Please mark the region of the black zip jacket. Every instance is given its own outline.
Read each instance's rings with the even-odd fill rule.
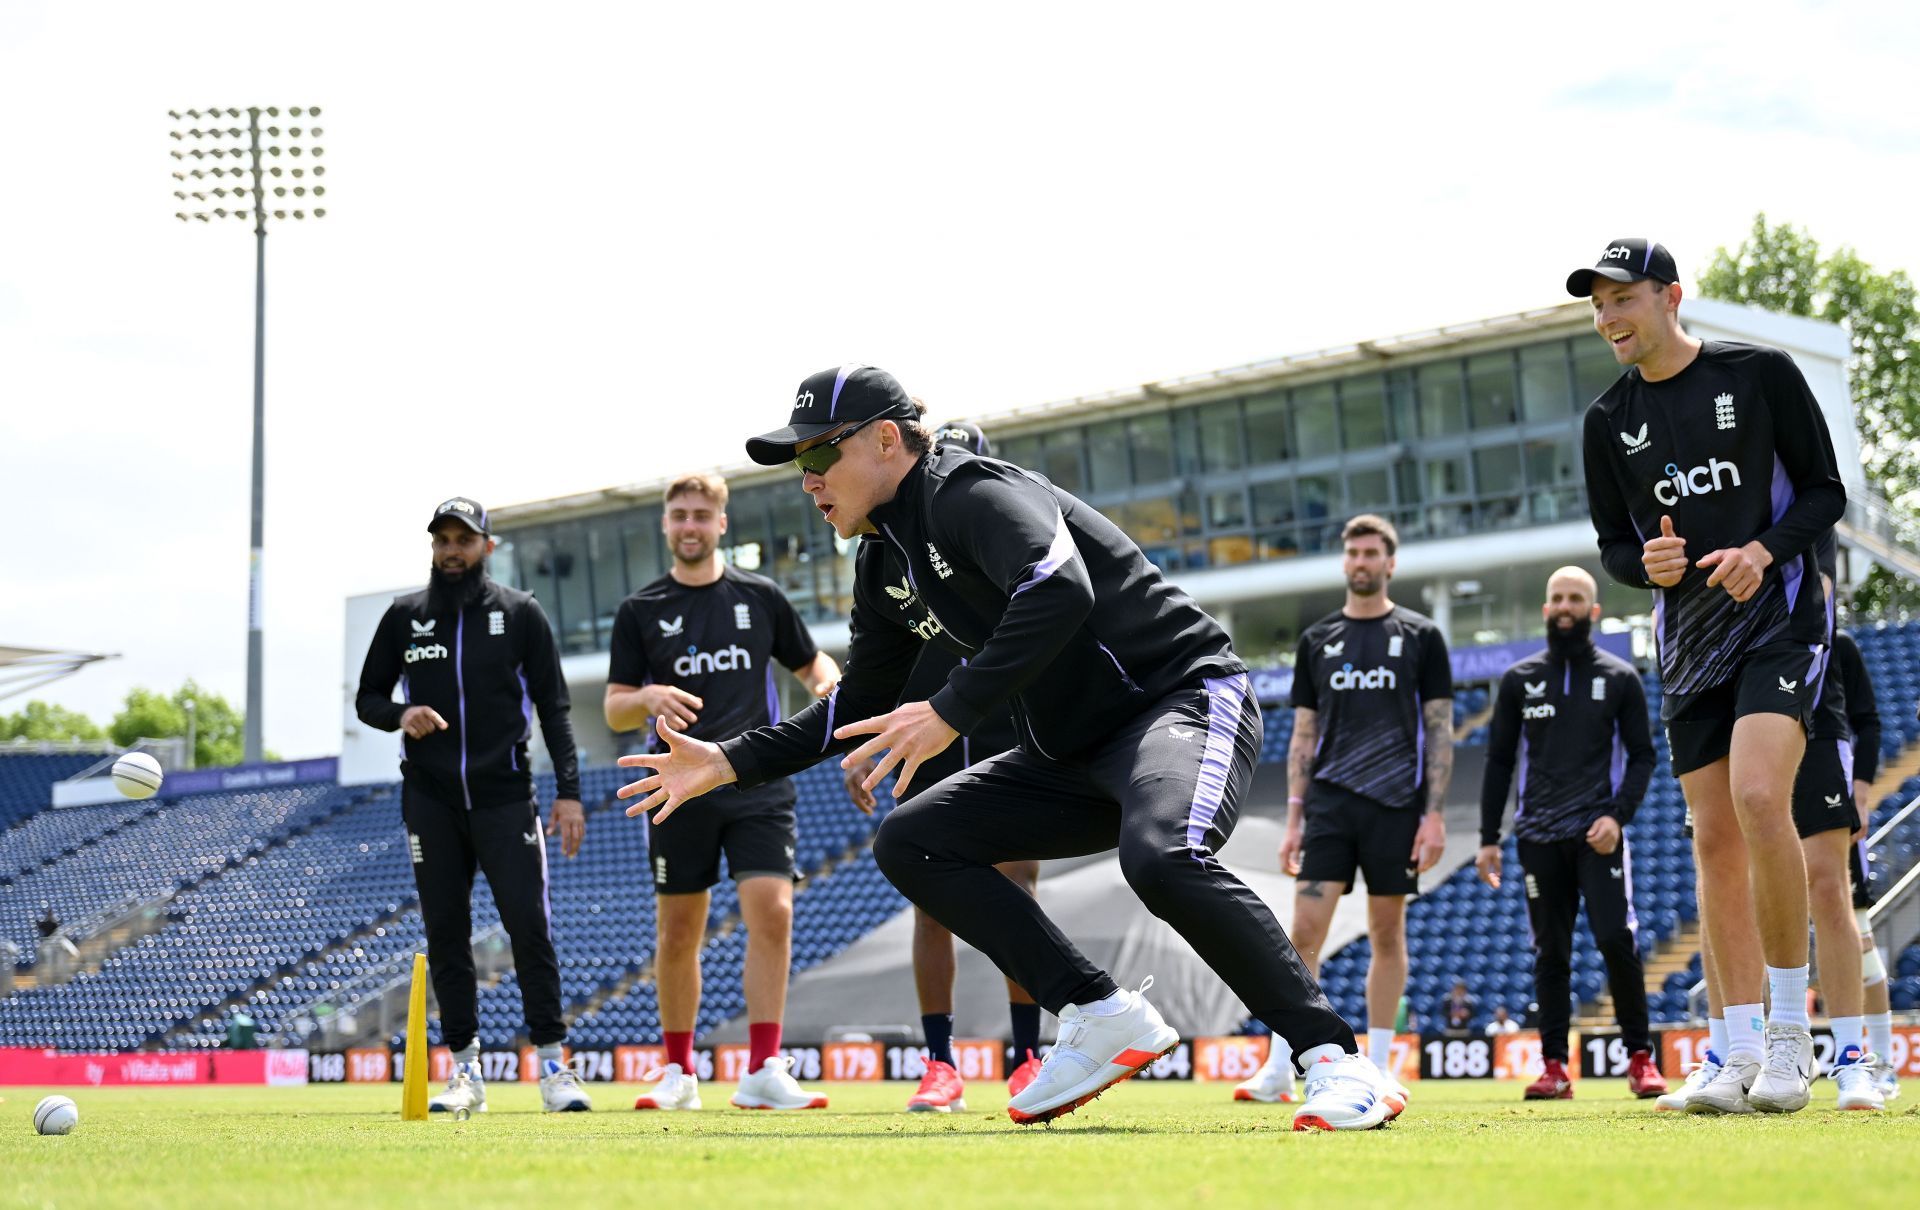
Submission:
[[[1518,757],[1518,790],[1514,826],[1519,839],[1545,844],[1584,836],[1596,818],[1608,814],[1624,826],[1631,822],[1650,782],[1655,759],[1643,686],[1633,666],[1587,642],[1569,652],[1550,649],[1517,663],[1501,676],[1490,726],[1482,791],[1482,845],[1499,844],[1502,820]]]
[[[412,705],[432,706],[447,722],[448,729],[403,742],[402,778],[440,800],[472,808],[530,801],[534,790],[527,749],[536,706],[556,779],[556,798],[579,799],[580,787],[568,698],[551,625],[532,595],[488,580],[481,594],[456,615],[433,616],[426,590],[398,597],[382,617],[365,660],[356,701],[358,718],[385,732],[398,730],[405,710]],[[396,682],[404,686],[404,704],[391,700]]]
[[[1641,561],[1644,542],[1660,534],[1662,514],[1671,516],[1676,534],[1685,539],[1689,565],[1678,585],[1654,590],[1656,630],[1663,688],[1668,695],[1695,693],[1726,682],[1753,648],[1783,638],[1810,645],[1827,642],[1827,614],[1816,566],[1815,544],[1843,515],[1846,496],[1821,408],[1789,356],[1776,348],[1708,340],[1688,367],[1670,379],[1649,383],[1631,368],[1590,406],[1585,417],[1583,454],[1591,511],[1605,568],[1614,579],[1636,588],[1652,588]],[[1758,590],[1744,604],[1706,583],[1713,571],[1693,565],[1713,550],[1740,547],[1757,539],[1773,558]]]
[[[1183,685],[1246,671],[1221,627],[1145,558],[1137,545],[1106,517],[1036,474],[1000,461],[945,447],[926,456],[909,471],[894,497],[870,515],[878,533],[864,537],[857,553],[849,658],[835,693],[777,726],[752,730],[719,746],[746,787],[797,772],[856,743],[831,738],[833,728],[893,710],[924,642],[936,642],[962,659],[928,700],[940,717],[963,735],[973,735],[996,710],[1010,706],[1022,747],[1037,756],[1067,759],[1094,747],[1142,710]]]

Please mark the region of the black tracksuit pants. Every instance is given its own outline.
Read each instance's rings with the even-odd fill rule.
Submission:
[[[1327,1042],[1354,1051],[1353,1032],[1331,1008],[1271,911],[1214,856],[1233,830],[1262,739],[1259,709],[1244,674],[1197,683],[1151,705],[1099,747],[1072,760],[1053,760],[1022,748],[982,760],[897,807],[878,830],[873,850],[884,873],[913,903],[984,954],[1050,1012],[1102,998],[1117,990],[1113,978],[1093,965],[1050,921],[1032,896],[993,868],[997,862],[1071,857],[1116,849],[1125,879],[1146,907],[1174,928],[1260,1019],[1301,1053]]]
[[[546,841],[536,805],[532,801],[468,808],[408,785],[403,787],[403,811],[427,937],[429,968],[439,1006],[444,1044],[458,1052],[475,1040],[478,1032],[477,982],[471,943],[473,882],[476,868],[484,873],[510,940],[531,1043],[541,1046],[562,1042],[566,1037],[558,964],[552,936]]]
[[[1516,842],[1523,871],[1535,957],[1535,980],[1543,1058],[1567,1061],[1571,1010],[1570,993],[1571,946],[1581,899],[1585,898],[1590,927],[1606,967],[1622,1041],[1629,1052],[1650,1048],[1648,1001],[1632,903],[1631,863],[1626,837],[1612,855],[1600,855],[1581,837],[1548,843]]]

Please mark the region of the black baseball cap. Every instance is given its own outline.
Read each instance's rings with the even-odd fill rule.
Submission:
[[[979,456],[992,457],[990,441],[979,426],[971,421],[960,420],[944,423],[934,430],[935,445],[949,446],[961,449]]]
[[[1622,283],[1652,279],[1668,285],[1678,280],[1678,275],[1673,258],[1664,245],[1642,238],[1629,238],[1610,241],[1595,267],[1578,269],[1569,275],[1565,286],[1572,296],[1584,298],[1591,296],[1593,276],[1598,275]]]
[[[453,497],[436,506],[427,530],[431,533],[443,519],[450,517],[461,522],[473,531],[483,536],[491,536],[487,512],[478,502],[466,497]]]
[[[757,464],[773,466],[792,461],[798,444],[825,434],[850,421],[868,420],[884,416],[910,418],[918,413],[909,395],[893,376],[873,366],[848,364],[815,373],[804,380],[796,394],[788,426],[749,439],[746,444],[747,455]]]

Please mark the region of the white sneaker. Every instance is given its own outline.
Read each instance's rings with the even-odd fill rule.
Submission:
[[[1396,1077],[1375,1064],[1379,1091],[1388,1108],[1387,1120],[1391,1121],[1403,1112],[1410,1097],[1410,1092]]]
[[[1811,1099],[1810,1085],[1813,1069],[1813,1044],[1810,1032],[1805,1026],[1769,1024],[1765,1036],[1765,1056],[1760,1073],[1749,1088],[1748,1099],[1753,1108],[1766,1112],[1791,1113],[1804,1108]]]
[[[564,1064],[549,1059],[542,1062],[543,1073],[539,1081],[544,1112],[589,1112],[592,1107],[590,1098],[580,1086],[574,1069]]]
[[[731,1104],[742,1109],[780,1110],[824,1109],[829,1104],[826,1096],[808,1092],[800,1087],[790,1074],[793,1059],[789,1056],[773,1056],[764,1061],[759,1071],[751,1072],[742,1079],[738,1089],[731,1099]]]
[[[1882,1098],[1883,1102],[1889,1102],[1898,1098],[1901,1093],[1897,1071],[1890,1059],[1876,1054],[1872,1056],[1875,1088]]]
[[[1178,1046],[1179,1036],[1143,996],[1154,983],[1150,975],[1137,991],[1117,993],[1128,1006],[1120,1013],[1099,1017],[1074,1004],[1062,1007],[1058,1037],[1031,1083],[1009,1102],[1008,1115],[1016,1124],[1044,1122],[1073,1111],[1113,1085],[1132,1076]]]
[[[1710,1080],[1694,1091],[1684,1108],[1688,1114],[1742,1114],[1754,1112],[1755,1107],[1748,1101],[1748,1092],[1761,1073],[1761,1062],[1757,1059],[1742,1055],[1735,1055],[1728,1058]]]
[[[1236,1085],[1233,1091],[1233,1100],[1267,1103],[1292,1103],[1298,1099],[1295,1089],[1295,1079],[1290,1055],[1283,1060],[1278,1052],[1273,1052],[1267,1059],[1255,1075]]]
[[[1876,1074],[1877,1056],[1862,1053],[1857,1046],[1849,1045],[1835,1062],[1829,1073],[1838,1091],[1837,1108],[1844,1110],[1881,1111],[1885,1108],[1884,1100],[1876,1087]]]
[[[1719,1056],[1711,1050],[1707,1050],[1704,1060],[1694,1067],[1680,1086],[1657,1098],[1654,1106],[1657,1111],[1686,1111],[1691,1098],[1718,1075],[1722,1066]]]
[[[428,1106],[430,1113],[450,1113],[463,1109],[473,1112],[486,1112],[485,1085],[481,1078],[478,1063],[457,1063],[445,1091],[430,1099]]]
[[[1348,1055],[1338,1060],[1322,1059],[1307,1068],[1305,1083],[1306,1100],[1294,1114],[1294,1131],[1320,1130],[1327,1131],[1373,1129],[1386,1123],[1392,1115],[1381,1086],[1382,1075],[1370,1060],[1361,1055]]]
[[[675,1062],[652,1074],[649,1078],[657,1081],[653,1088],[636,1097],[634,1110],[699,1110],[701,1106],[698,1077],[685,1071]]]

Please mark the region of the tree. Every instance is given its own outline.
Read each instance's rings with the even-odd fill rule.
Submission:
[[[1702,295],[1841,324],[1847,330],[1852,348],[1849,369],[1862,462],[1869,485],[1887,500],[1901,521],[1911,521],[1920,510],[1920,313],[1914,283],[1904,271],[1878,272],[1844,245],[1823,259],[1817,242],[1807,233],[1788,224],[1769,225],[1765,213],[1759,213],[1747,238],[1736,250],[1718,249],[1699,281]],[[1869,614],[1920,608],[1920,588],[1875,565],[1854,595],[1854,610]]]
[[[35,700],[27,702],[22,710],[11,715],[0,716],[0,741],[19,739],[34,741],[100,741],[106,737],[101,727],[84,714],[55,704]]]
[[[123,710],[113,719],[109,732],[114,742],[126,747],[141,738],[185,737],[187,733],[187,702],[194,703],[194,761],[200,767],[233,765],[242,762],[244,717],[222,696],[202,688],[190,679],[170,697],[141,687],[130,690]]]

